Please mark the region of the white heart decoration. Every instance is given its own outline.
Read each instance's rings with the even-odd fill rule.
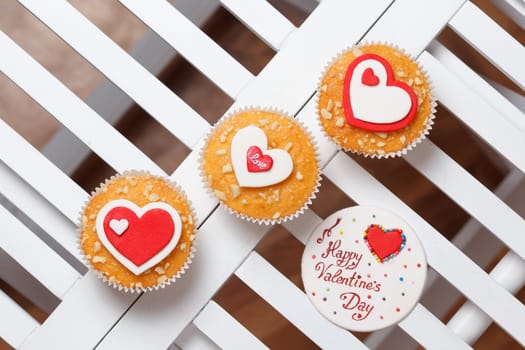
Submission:
[[[289,153],[281,149],[274,149],[268,150],[267,137],[263,130],[255,126],[248,126],[238,131],[233,137],[231,147],[231,158],[234,172],[240,186],[245,187],[263,187],[279,183],[286,179],[293,171],[293,162]],[[271,157],[274,163],[269,170],[260,172],[252,172],[248,171],[247,162],[247,150],[253,146],[259,147],[263,154]]]
[[[349,90],[352,110],[355,118],[369,123],[378,124],[387,124],[394,123],[403,119],[408,115],[412,107],[412,101],[409,93],[400,87],[391,85],[387,85],[387,73],[383,64],[375,59],[371,58],[360,61],[355,67],[351,78]],[[366,69],[371,69],[376,77],[379,78],[379,83],[374,86],[365,85],[361,80]]]
[[[119,262],[136,275],[139,275],[150,268],[157,264],[172,252],[176,246],[180,239],[182,230],[182,222],[179,213],[172,207],[166,203],[160,202],[149,203],[143,207],[139,207],[134,203],[128,200],[123,199],[119,199],[108,202],[98,213],[95,224],[98,238],[104,246]],[[174,224],[174,231],[170,240],[163,248],[141,265],[137,265],[130,260],[115,248],[106,235],[104,229],[104,221],[106,217],[111,210],[118,207],[123,207],[130,210],[136,214],[140,219],[144,214],[153,209],[161,209],[168,213]],[[120,237],[129,227],[129,222],[125,219],[112,219],[109,223],[110,228]],[[125,224],[126,227],[122,232],[116,231],[122,228]],[[112,225],[118,225],[117,230]]]
[[[114,232],[118,235],[122,235],[125,232],[129,225],[129,222],[125,219],[115,220],[117,219],[112,219],[109,224],[109,225]]]

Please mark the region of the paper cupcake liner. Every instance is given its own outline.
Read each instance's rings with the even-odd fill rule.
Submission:
[[[220,119],[209,131],[205,137],[204,144],[200,151],[199,158],[199,170],[202,181],[208,193],[218,200],[223,208],[236,217],[254,223],[268,225],[280,224],[298,217],[310,206],[312,202],[317,196],[321,183],[322,175],[320,163],[320,156],[318,147],[315,139],[303,123],[281,109],[270,107],[247,106],[229,112]],[[229,206],[215,195],[214,190],[210,185],[204,167],[204,153],[208,146],[210,139],[214,134],[216,130],[220,128],[225,122],[239,114],[252,111],[265,112],[278,114],[289,119],[301,128],[301,129],[308,138],[314,149],[314,154],[316,161],[318,172],[315,185],[309,196],[301,207],[293,213],[276,219],[268,218],[263,219],[254,217],[235,210]]]
[[[407,154],[407,152],[415,148],[417,144],[422,142],[430,132],[433,126],[435,117],[437,103],[434,92],[435,91],[433,83],[428,73],[423,67],[418,60],[397,45],[386,42],[378,41],[365,41],[365,42],[354,45],[341,50],[325,65],[321,74],[318,80],[318,88],[315,95],[317,110],[317,117],[318,124],[324,135],[328,138],[341,150],[369,158],[385,159],[399,157]],[[424,128],[421,132],[419,136],[400,150],[383,154],[369,153],[344,147],[334,140],[332,136],[328,134],[321,122],[319,99],[323,79],[332,65],[334,64],[346,53],[364,46],[369,46],[372,45],[380,45],[389,47],[398,51],[415,63],[427,82],[429,91],[430,101],[430,111]]]
[[[185,274],[193,260],[196,250],[197,241],[196,218],[195,211],[185,192],[180,186],[170,179],[162,176],[154,175],[147,171],[141,170],[128,170],[120,174],[114,175],[107,179],[91,192],[90,196],[84,203],[79,213],[77,229],[77,247],[80,252],[81,260],[92,270],[97,274],[97,278],[101,280],[106,284],[120,291],[136,293],[158,290],[174,283]],[[163,180],[175,191],[181,195],[188,206],[191,217],[195,226],[195,228],[191,235],[195,236],[191,242],[191,246],[189,254],[185,262],[174,275],[170,277],[165,281],[157,285],[145,287],[129,287],[121,285],[118,281],[114,280],[95,267],[87,257],[82,246],[83,219],[85,211],[92,198],[97,195],[103,192],[108,185],[117,179],[125,176],[148,176]],[[177,249],[178,243],[177,244],[174,249]],[[123,265],[122,269],[127,269]]]

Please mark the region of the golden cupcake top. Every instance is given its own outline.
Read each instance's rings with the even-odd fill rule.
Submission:
[[[256,222],[273,223],[288,219],[299,214],[310,202],[317,190],[320,178],[315,146],[311,138],[300,125],[291,118],[275,112],[259,110],[245,110],[226,118],[217,125],[209,136],[202,153],[201,165],[206,184],[216,197],[232,211],[242,217]]]
[[[352,48],[342,54],[329,66],[321,80],[318,98],[318,111],[321,124],[326,134],[331,137],[338,146],[345,150],[379,158],[400,155],[406,150],[414,146],[431,128],[435,103],[431,94],[430,86],[425,74],[417,64],[401,51],[386,45],[371,44]]]
[[[110,284],[121,289],[134,291],[155,289],[172,282],[187,269],[192,257],[195,226],[195,221],[191,207],[181,190],[165,179],[145,173],[129,173],[113,177],[96,190],[82,212],[80,227],[80,245],[86,259],[102,278]]]

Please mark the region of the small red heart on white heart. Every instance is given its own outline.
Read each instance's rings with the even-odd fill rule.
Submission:
[[[129,222],[125,219],[116,220],[118,219],[112,219],[109,223],[110,228],[118,235],[122,235],[125,232],[129,225]]]
[[[346,119],[349,125],[376,132],[387,132],[397,130],[405,127],[415,118],[417,110],[417,97],[412,88],[403,82],[395,80],[392,68],[389,62],[381,56],[374,54],[364,54],[355,59],[349,66],[345,78],[343,94],[343,102]]]
[[[231,159],[234,172],[240,186],[245,187],[263,187],[279,183],[286,179],[290,175],[293,170],[293,162],[291,156],[287,151],[280,149],[268,149],[268,142],[267,137],[263,130],[255,126],[248,126],[237,131],[232,140],[231,149]],[[257,160],[262,161],[257,167],[254,163],[255,159],[253,158],[256,153],[258,157]],[[271,165],[266,163],[271,159]],[[249,159],[250,154],[253,159]]]

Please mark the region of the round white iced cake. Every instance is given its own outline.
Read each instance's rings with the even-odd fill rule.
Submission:
[[[408,315],[420,298],[426,278],[427,264],[424,250],[413,229],[399,216],[380,208],[365,206],[355,206],[338,211],[331,215],[317,227],[307,242],[302,259],[302,277],[306,294],[319,312],[329,320],[339,326],[353,331],[368,332],[387,327],[398,322]]]

